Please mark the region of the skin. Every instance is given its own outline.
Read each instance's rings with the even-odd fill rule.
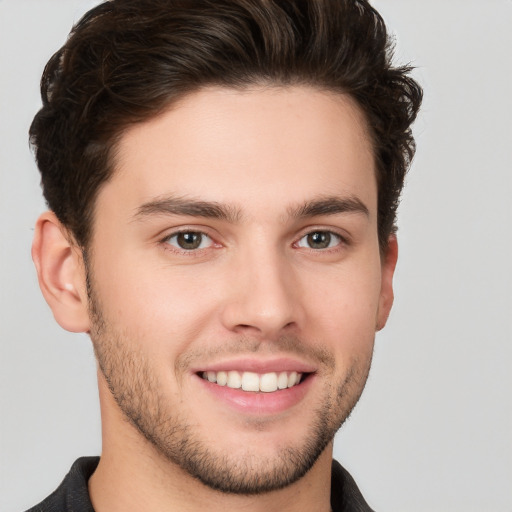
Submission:
[[[98,374],[103,431],[103,449],[101,463],[88,484],[95,511],[220,510],[237,507],[247,510],[330,510],[329,495],[332,437],[360,397],[368,374],[376,331],[384,326],[393,301],[392,279],[397,257],[396,239],[391,236],[386,253],[380,254],[377,233],[377,189],[372,152],[363,115],[350,98],[303,87],[245,89],[244,92],[212,87],[190,94],[159,117],[133,127],[124,134],[117,149],[115,176],[101,188],[95,207],[95,224],[87,265],[69,235],[50,211],[40,216],[32,249],[41,287],[58,323],[70,331],[90,333],[99,363]],[[200,378],[203,369],[250,365],[304,365],[308,370],[299,398],[286,402],[264,393],[259,410],[252,392],[246,402],[217,394],[218,387]],[[214,479],[222,472],[232,473],[230,485],[254,492],[241,494],[216,490],[203,474],[205,469],[186,467],[191,446],[201,449],[199,459],[212,462]],[[204,234],[199,249],[180,249],[178,231]],[[331,237],[328,247],[311,246],[311,232]],[[214,203],[214,212],[205,213],[204,202]],[[271,479],[274,490],[264,488]]]

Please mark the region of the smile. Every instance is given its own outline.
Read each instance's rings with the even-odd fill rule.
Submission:
[[[242,372],[231,370],[233,371],[210,371],[199,373],[202,378],[218,385],[250,392],[261,392],[270,393],[294,387],[300,383],[302,378],[302,374],[294,371],[288,372],[272,372],[261,374],[247,371]]]

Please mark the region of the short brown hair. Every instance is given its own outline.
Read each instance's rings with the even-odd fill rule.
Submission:
[[[33,120],[30,136],[42,178],[43,192],[49,206],[82,247],[86,248],[91,236],[95,199],[101,186],[113,174],[112,152],[127,126],[153,118],[183,95],[208,85],[242,88],[255,84],[285,85],[306,85],[347,94],[354,98],[366,116],[375,155],[378,187],[378,234],[383,249],[395,225],[396,211],[406,172],[414,154],[415,146],[410,127],[417,114],[422,98],[421,87],[409,76],[410,66],[392,67],[392,42],[381,17],[366,0],[109,0],[86,13],[73,29],[66,43],[48,62],[41,81],[42,107]]]

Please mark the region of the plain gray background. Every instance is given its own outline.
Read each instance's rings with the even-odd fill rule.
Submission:
[[[377,337],[374,365],[363,399],[337,438],[334,454],[353,474],[371,505],[381,512],[463,511],[512,512],[512,206],[511,150],[512,78],[512,4],[511,0],[375,0],[375,4],[397,36],[399,61],[412,61],[418,68],[415,74],[425,88],[424,110],[415,126],[418,149],[400,210],[400,259],[395,282],[396,302],[388,327]],[[94,2],[79,0],[0,0],[0,387],[0,511],[18,512],[38,502],[56,487],[76,457],[100,453],[100,420],[96,394],[95,365],[88,337],[66,333],[57,326],[39,292],[30,257],[32,226],[44,206],[39,189],[39,178],[27,142],[28,125],[39,106],[38,83],[45,62],[63,42],[71,26]]]

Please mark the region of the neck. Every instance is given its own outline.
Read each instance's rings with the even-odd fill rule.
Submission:
[[[323,452],[311,469],[298,481],[280,490],[256,495],[240,495],[223,493],[208,487],[160,454],[124,417],[112,400],[109,392],[100,386],[100,398],[102,413],[103,450],[99,465],[89,481],[89,491],[94,510],[98,512],[133,512],[143,510],[147,512],[158,512],[178,510],[182,512],[192,512],[196,511],[223,512],[227,510],[242,510],[246,512],[289,512],[330,511],[330,495],[332,442]]]

